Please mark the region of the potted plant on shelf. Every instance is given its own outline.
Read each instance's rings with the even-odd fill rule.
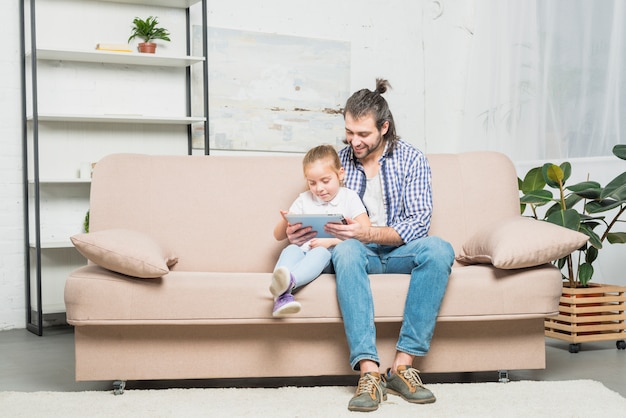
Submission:
[[[618,349],[625,349],[626,326],[624,321],[626,317],[624,306],[626,287],[600,284],[590,284],[594,271],[593,264],[604,244],[626,243],[626,232],[615,231],[616,226],[626,221],[626,172],[621,173],[604,187],[597,182],[589,180],[570,186],[565,185],[571,174],[571,163],[565,162],[560,165],[549,163],[531,169],[522,180],[518,178],[522,214],[529,208],[531,217],[549,222],[584,233],[589,237],[588,242],[572,254],[553,262],[565,273],[559,316],[546,319],[546,335],[570,342],[570,352],[578,352],[581,342],[590,341],[616,340]],[[626,145],[616,145],[612,154],[626,161]],[[537,209],[548,204],[553,204],[540,216]],[[550,189],[557,189],[556,198]]]
[[[154,53],[156,49],[156,43],[152,42],[154,40],[159,40],[170,41],[169,32],[165,29],[157,26],[158,22],[157,17],[151,16],[144,20],[137,17],[133,21],[133,28],[130,37],[128,38],[128,42],[137,37],[144,40],[144,42],[138,44],[138,51],[144,53]]]

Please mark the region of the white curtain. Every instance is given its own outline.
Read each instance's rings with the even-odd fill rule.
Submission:
[[[467,73],[463,95],[463,114],[457,147],[459,151],[491,149],[503,152],[517,161],[555,159],[610,155],[614,144],[623,143],[626,124],[626,49],[624,25],[626,21],[626,8],[624,0],[475,0],[471,44],[467,59]]]

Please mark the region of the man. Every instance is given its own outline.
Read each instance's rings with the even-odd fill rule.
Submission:
[[[400,396],[411,403],[433,403],[436,397],[422,383],[417,370],[412,367],[414,357],[427,355],[428,350],[454,258],[454,252],[450,244],[439,238],[427,236],[432,211],[431,176],[429,165],[423,153],[396,135],[394,120],[386,101],[381,95],[387,91],[387,80],[377,79],[375,92],[365,89],[355,92],[347,101],[344,113],[347,146],[339,152],[345,171],[345,185],[360,194],[372,221],[372,227],[365,227],[351,220],[345,225],[327,224],[326,231],[343,240],[333,251],[332,260],[336,276],[338,297],[349,347],[351,367],[361,373],[355,396],[349,402],[348,409],[355,411],[375,411],[388,392]],[[367,274],[410,273],[411,277],[394,362],[383,376],[379,371],[380,362],[376,347],[373,301]],[[286,230],[290,241],[297,244],[311,238],[312,233],[305,228],[299,230],[297,225]]]

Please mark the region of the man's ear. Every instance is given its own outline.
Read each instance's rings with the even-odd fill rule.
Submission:
[[[385,136],[388,131],[389,127],[389,122],[387,119],[383,124],[381,128],[381,135]]]

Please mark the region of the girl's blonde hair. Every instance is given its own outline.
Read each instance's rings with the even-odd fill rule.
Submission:
[[[305,155],[303,159],[303,171],[306,176],[306,172],[307,166],[319,160],[328,159],[332,168],[338,176],[339,176],[342,165],[338,154],[336,150],[332,145],[324,144],[315,147],[309,150]]]

